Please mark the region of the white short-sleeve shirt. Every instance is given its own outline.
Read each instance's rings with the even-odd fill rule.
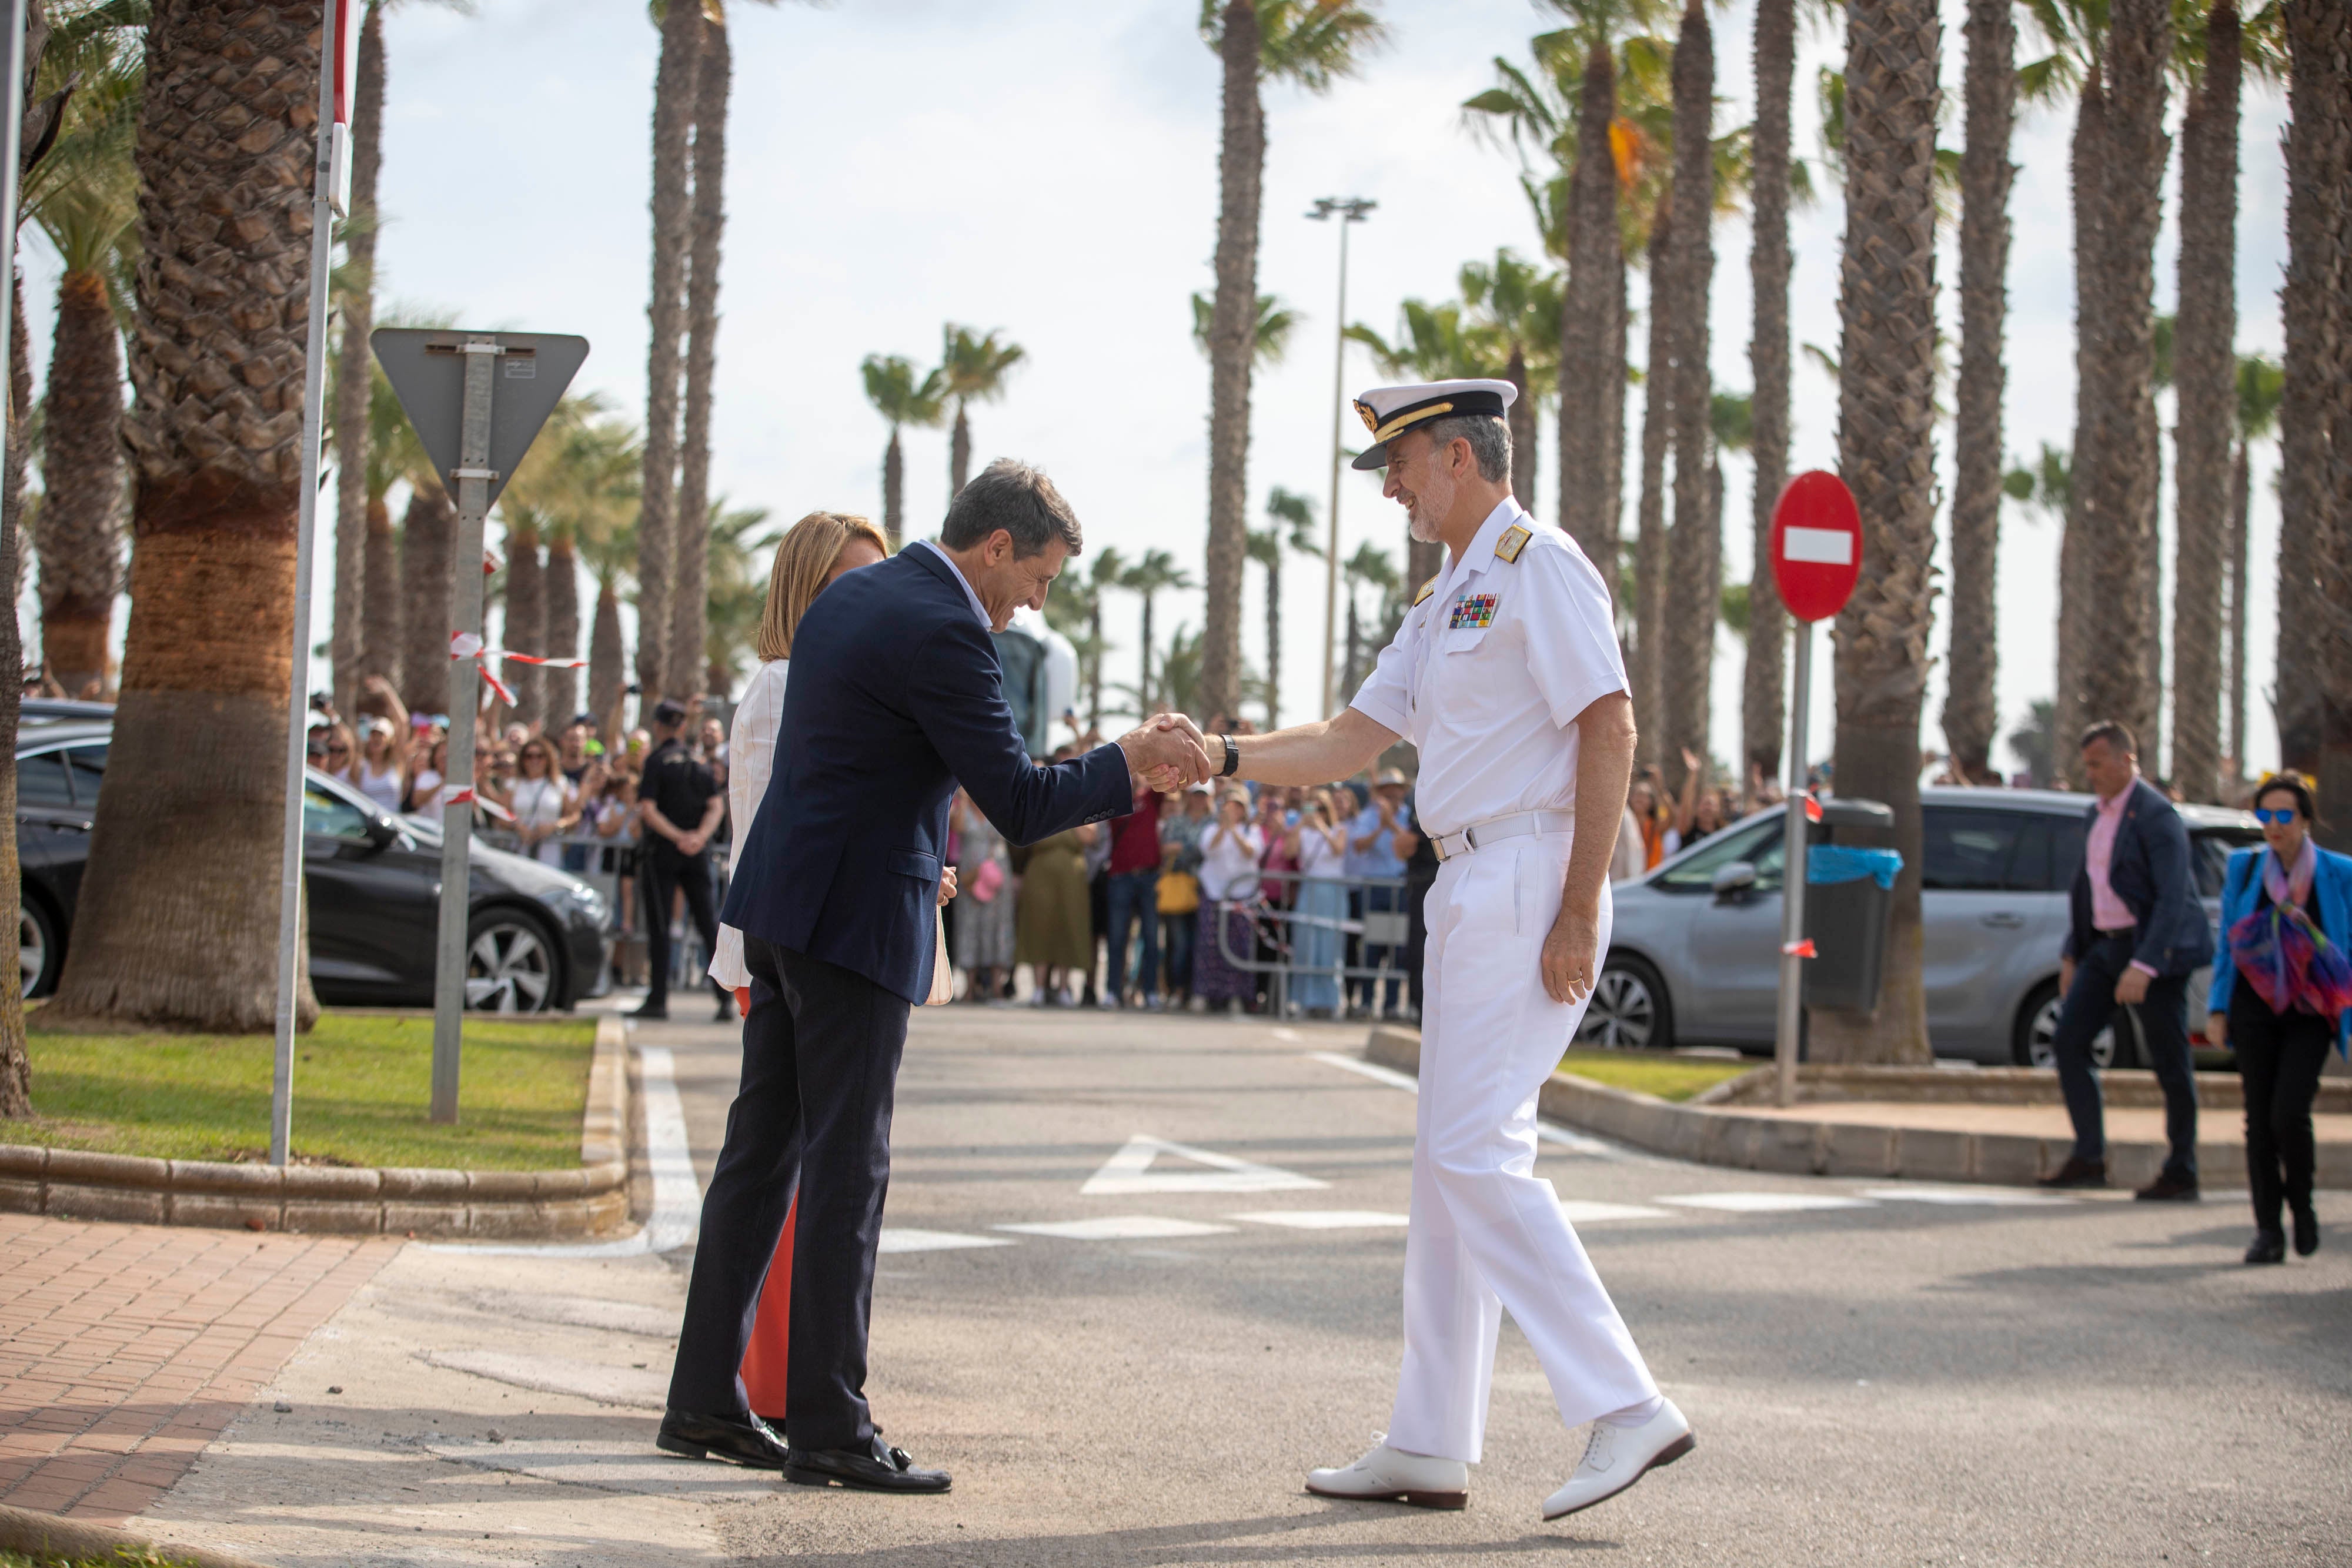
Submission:
[[[1574,809],[1578,751],[1575,720],[1592,701],[1629,688],[1603,578],[1568,534],[1536,520],[1508,497],[1491,513],[1465,550],[1448,559],[1428,594],[1408,611],[1398,632],[1350,706],[1414,743],[1421,755],[1416,804],[1421,821],[1437,835],[1517,810]],[[1515,560],[1496,553],[1517,544]]]

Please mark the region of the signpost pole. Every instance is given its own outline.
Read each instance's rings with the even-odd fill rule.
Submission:
[[[1802,1019],[1802,957],[1798,948],[1803,940],[1807,853],[1807,736],[1813,625],[1809,620],[1794,621],[1795,645],[1792,684],[1783,881],[1784,912],[1775,1049],[1777,1104],[1784,1108],[1793,1103]]]
[[[448,1124],[457,1122],[469,906],[469,853],[473,817],[474,751],[478,713],[479,669],[475,658],[454,660],[449,681],[449,729],[436,956],[430,1121]],[[464,388],[460,421],[459,463],[452,472],[457,504],[453,603],[454,632],[482,637],[484,622],[484,528],[492,474],[488,467],[494,368],[501,350],[495,334],[469,334],[456,350],[464,356]]]
[[[325,344],[332,253],[338,38],[321,18],[310,285],[303,390],[296,567],[281,849],[278,956],[268,1162],[282,1168],[289,1159],[293,1048],[300,964],[306,956],[300,921],[303,873],[306,743],[317,502],[322,436]]]

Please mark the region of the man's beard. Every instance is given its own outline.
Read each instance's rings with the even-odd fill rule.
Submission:
[[[1409,535],[1415,542],[1436,543],[1441,539],[1440,524],[1452,509],[1458,488],[1450,476],[1433,476],[1416,493],[1408,507]]]

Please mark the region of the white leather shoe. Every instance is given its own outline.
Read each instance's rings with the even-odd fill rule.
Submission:
[[[1467,1467],[1465,1462],[1405,1453],[1381,1443],[1352,1465],[1339,1469],[1318,1469],[1309,1472],[1306,1490],[1318,1495],[1367,1500],[1401,1501],[1414,1507],[1457,1511],[1467,1506]]]
[[[1591,1507],[1631,1487],[1650,1469],[1675,1461],[1696,1447],[1688,1422],[1670,1399],[1646,1422],[1636,1427],[1617,1427],[1595,1422],[1580,1462],[1568,1482],[1547,1500],[1542,1511],[1544,1520],[1555,1520]]]

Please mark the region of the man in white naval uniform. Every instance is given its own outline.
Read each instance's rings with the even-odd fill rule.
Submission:
[[[1549,1520],[1596,1504],[1694,1447],[1687,1421],[1659,1392],[1548,1181],[1535,1176],[1537,1093],[1571,1040],[1606,953],[1612,914],[1607,877],[1628,788],[1635,734],[1604,580],[1571,538],[1519,509],[1509,494],[1508,382],[1454,381],[1371,390],[1356,402],[1374,440],[1354,466],[1387,468],[1384,493],[1407,507],[1413,538],[1447,546],[1444,568],[1422,590],[1352,705],[1332,719],[1252,737],[1207,737],[1210,761],[1227,774],[1277,784],[1315,784],[1351,775],[1404,736],[1420,748],[1419,811],[1443,861],[1428,899],[1420,1087],[1403,1291],[1404,1352],[1393,1414],[1382,1442],[1350,1467],[1312,1471],[1307,1488],[1316,1493],[1455,1509],[1467,1504],[1467,1465],[1480,1458],[1501,1311],[1506,1307],[1538,1354],[1565,1424],[1593,1426],[1576,1471],[1542,1508]]]

